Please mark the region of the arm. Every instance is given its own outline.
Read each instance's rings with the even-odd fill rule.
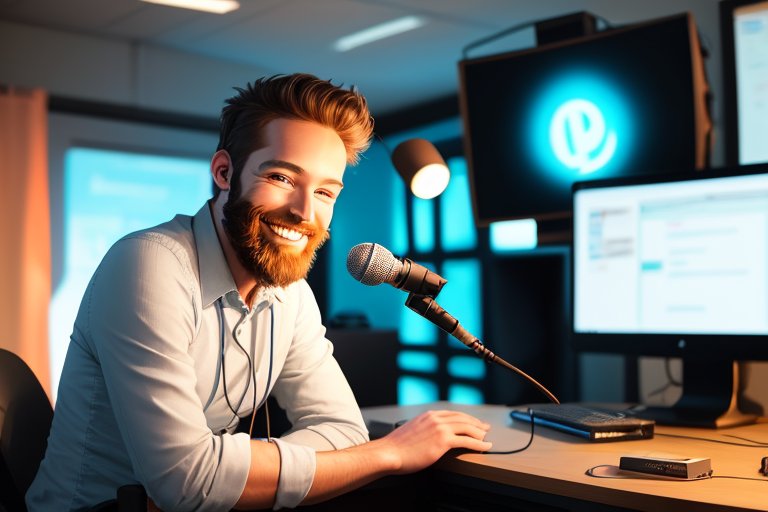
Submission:
[[[333,346],[325,337],[325,330],[318,307],[310,288],[305,281],[299,281],[291,287],[292,308],[285,313],[294,319],[290,323],[293,331],[290,341],[290,348],[272,394],[286,411],[293,428],[281,438],[293,443],[312,447],[318,450],[342,449],[368,441],[368,433],[351,389],[332,354]]]
[[[437,461],[448,449],[459,448],[481,451],[488,451],[492,444],[482,441],[490,425],[466,414],[452,411],[431,411],[420,415],[383,438],[354,447],[336,451],[320,452],[316,454],[316,470],[310,492],[302,503],[306,505],[326,500],[357,488],[386,475],[411,473],[425,468]],[[272,505],[280,463],[278,450],[274,445],[258,441],[251,441],[251,467],[244,492],[235,508],[264,508]]]
[[[135,478],[144,485],[150,497],[164,510],[221,510],[231,508],[240,495],[250,466],[248,434],[213,434],[207,424],[200,397],[196,391],[197,376],[189,348],[194,338],[199,311],[196,307],[195,280],[179,246],[161,238],[132,238],[120,241],[111,249],[95,274],[84,302],[85,334],[100,364],[110,408],[95,414],[113,414]]]

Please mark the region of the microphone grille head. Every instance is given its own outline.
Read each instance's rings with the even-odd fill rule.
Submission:
[[[347,259],[347,268],[352,277],[364,284],[372,286],[380,284],[384,282],[394,283],[402,267],[402,262],[396,258],[393,254],[381,245],[373,243],[363,243],[355,246],[349,251]]]

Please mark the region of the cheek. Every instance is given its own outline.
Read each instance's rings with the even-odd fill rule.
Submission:
[[[273,210],[285,204],[287,200],[287,194],[277,187],[263,186],[254,186],[248,193],[248,199],[252,204],[263,207],[265,211]]]
[[[322,226],[324,229],[328,229],[332,219],[334,206],[324,203],[316,207],[316,216],[318,225]]]

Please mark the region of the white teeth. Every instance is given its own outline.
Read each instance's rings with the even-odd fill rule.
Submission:
[[[297,231],[286,228],[281,226],[269,225],[270,229],[278,235],[283,238],[293,241],[297,241],[301,239],[304,235]]]

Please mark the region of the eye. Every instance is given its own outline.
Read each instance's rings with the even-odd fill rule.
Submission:
[[[288,185],[292,185],[292,183],[291,179],[287,176],[283,174],[278,173],[274,173],[267,176],[267,180],[285,184]]]
[[[316,189],[315,194],[323,201],[329,203],[333,203],[337,200],[338,193],[334,193],[333,191],[325,189]]]

